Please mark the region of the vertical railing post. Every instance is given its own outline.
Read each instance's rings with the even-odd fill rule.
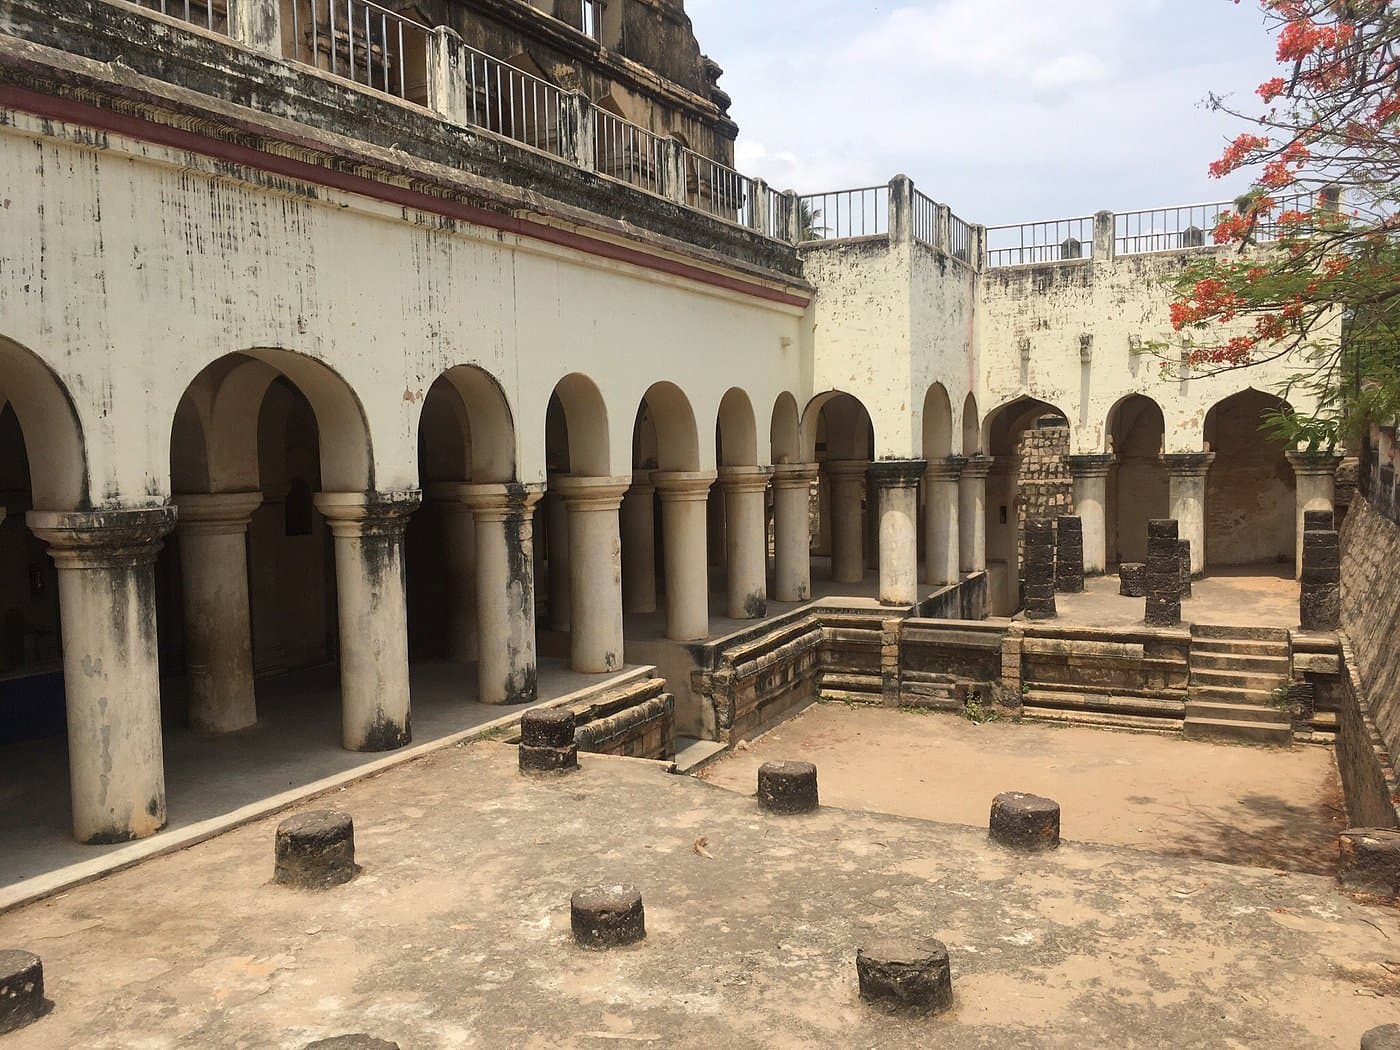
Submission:
[[[913,239],[913,182],[908,176],[900,174],[889,181],[888,232],[891,243],[907,243]]]
[[[471,123],[467,83],[463,68],[463,38],[450,27],[440,26],[434,29],[427,48],[427,87],[429,108],[446,120],[459,124]]]
[[[1092,253],[1094,260],[1109,261],[1115,257],[1115,212],[1105,210],[1097,212],[1094,217],[1093,249]]]
[[[279,0],[228,0],[227,19],[230,37],[252,50],[274,57],[282,57],[281,8]]]
[[[569,92],[561,98],[561,151],[564,159],[585,170],[596,170],[595,122],[593,104],[584,92]]]
[[[800,198],[796,191],[790,190],[782,193],[783,203],[780,229],[782,238],[793,244],[799,243],[803,238],[804,233],[801,212]]]
[[[935,247],[947,255],[953,255],[953,249],[951,235],[951,209],[948,205],[938,204],[935,208],[935,222],[933,234]]]
[[[750,211],[752,228],[763,234],[771,236],[775,228],[772,224],[772,217],[770,213],[768,190],[768,184],[762,178],[756,178],[751,182],[753,199]]]
[[[688,181],[686,176],[683,146],[678,140],[672,138],[665,140],[664,151],[664,194],[671,200],[681,204],[688,204]]]

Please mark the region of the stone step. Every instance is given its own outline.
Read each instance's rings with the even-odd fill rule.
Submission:
[[[1185,704],[1185,715],[1188,720],[1203,719],[1210,720],[1243,721],[1289,725],[1290,721],[1286,714],[1278,708],[1264,705],[1248,705],[1196,700],[1191,700]]]
[[[1292,744],[1292,732],[1290,726],[1238,720],[1216,719],[1195,719],[1187,717],[1184,724],[1183,735],[1187,740],[1217,740],[1287,746]]]
[[[1170,736],[1177,736],[1181,731],[1182,719],[1168,719],[1083,710],[1066,710],[1028,706],[1023,708],[1021,717],[1024,721],[1130,731]]]
[[[1275,698],[1271,690],[1230,687],[1215,685],[1192,685],[1189,691],[1189,699],[1249,705],[1270,706],[1274,704]]]
[[[1290,676],[1291,664],[1286,652],[1281,650],[1277,654],[1259,655],[1243,653],[1206,651],[1198,651],[1193,648],[1189,659],[1193,671],[1204,670],[1249,671],[1277,674],[1282,679]]]
[[[1263,673],[1246,670],[1233,670],[1193,668],[1190,677],[1190,687],[1193,691],[1202,686],[1214,686],[1253,690],[1269,693],[1281,686],[1287,684],[1288,675]]]
[[[1193,638],[1190,647],[1190,659],[1194,660],[1205,654],[1232,654],[1238,656],[1274,657],[1287,659],[1290,655],[1290,647],[1287,642],[1260,641],[1233,639],[1211,639]]]
[[[1179,720],[1183,715],[1184,701],[1113,694],[1047,690],[1033,688],[1023,700],[1023,706],[1047,709],[1117,713],[1150,718],[1154,717]]]
[[[1193,638],[1220,640],[1243,640],[1281,642],[1287,644],[1289,640],[1289,631],[1285,628],[1258,626],[1246,626],[1195,624],[1191,627]]]
[[[1103,686],[1093,685],[1077,686],[1071,683],[1028,680],[1024,683],[1030,691],[1041,691],[1049,693],[1076,694],[1157,699],[1178,703],[1184,702],[1188,690],[1184,687],[1167,687],[1144,689],[1129,688],[1115,685],[1112,694],[1106,694]]]

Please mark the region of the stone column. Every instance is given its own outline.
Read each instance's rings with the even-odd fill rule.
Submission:
[[[1285,455],[1295,472],[1296,523],[1295,544],[1295,575],[1301,577],[1303,566],[1304,515],[1308,510],[1334,512],[1335,471],[1342,458],[1331,451],[1288,451]]]
[[[575,672],[602,673],[620,670],[623,665],[622,555],[619,514],[623,497],[631,485],[631,476],[613,477],[564,476],[556,479],[557,490],[567,505],[570,543],[571,647],[571,667]]]
[[[459,495],[475,516],[477,583],[477,619],[480,657],[478,661],[478,702],[489,704],[520,704],[533,702],[538,697],[533,566],[533,510],[543,494],[543,486],[512,483],[486,483],[461,485]]]
[[[1107,473],[1117,457],[1111,454],[1084,454],[1065,456],[1065,462],[1072,476],[1074,512],[1081,520],[1084,562],[1083,569],[1085,577],[1105,574],[1107,566],[1106,505]]]
[[[459,494],[461,483],[440,483],[429,487],[428,494],[439,506],[445,559],[443,567],[447,583],[447,618],[446,641],[448,658],[462,664],[474,662],[478,655],[476,612],[476,547],[474,519],[471,511],[461,500]]]
[[[633,473],[632,483],[622,501],[621,512],[623,610],[627,613],[653,613],[657,608],[655,559],[654,488],[651,482],[649,470]]]
[[[1027,620],[1054,619],[1057,615],[1055,592],[1055,528],[1053,523],[1044,519],[1029,519],[1024,524],[1024,609]]]
[[[663,547],[666,582],[665,604],[667,617],[666,632],[668,638],[683,641],[699,640],[708,636],[708,562],[706,542],[707,496],[715,477],[714,472],[655,471],[651,476],[662,501]]]
[[[879,524],[879,600],[883,605],[911,605],[918,601],[918,523],[917,500],[918,485],[929,464],[926,460],[882,460],[872,464],[868,472],[878,492]]]
[[[710,566],[718,566],[723,564],[727,552],[726,537],[727,524],[725,510],[725,503],[722,491],[712,490],[707,499],[707,559]]]
[[[548,489],[543,499],[544,509],[544,526],[547,531],[549,626],[555,631],[568,632],[571,626],[570,567],[571,547],[569,529],[569,516],[564,497],[556,488],[563,474],[551,474]]]
[[[253,668],[246,536],[252,513],[261,505],[264,496],[258,492],[177,495],[179,550],[183,582],[189,725],[198,732],[221,733],[247,728],[257,722]]]
[[[967,458],[952,456],[930,461],[925,476],[925,582],[932,585],[949,585],[959,582],[960,539],[959,490],[958,482]]]
[[[1179,538],[1191,542],[1191,567],[1193,576],[1199,578],[1204,575],[1206,499],[1206,478],[1209,468],[1215,457],[1214,452],[1166,454],[1161,457],[1169,476],[1169,517],[1177,522]]]
[[[334,541],[339,623],[343,745],[348,751],[373,752],[397,749],[411,742],[410,699],[403,538],[408,516],[421,504],[421,494],[413,491],[389,493],[323,492],[314,497],[317,508],[327,520]]]
[[[765,507],[766,490],[773,471],[766,467],[722,467],[719,472],[719,482],[723,491],[726,524],[727,616],[736,619],[762,618],[767,612],[767,553]]]
[[[862,509],[866,472],[870,462],[862,460],[828,460],[823,464],[830,488],[831,548],[832,580],[843,583],[859,583],[865,578],[864,545],[865,519]]]
[[[962,572],[968,573],[985,571],[987,566],[986,547],[986,479],[993,465],[993,459],[979,453],[968,459],[959,479],[959,567]]]
[[[1179,540],[1179,523],[1172,519],[1152,519],[1148,522],[1146,582],[1145,624],[1151,627],[1167,627],[1179,624],[1181,617],[1180,601],[1181,597]]]
[[[774,499],[775,565],[775,600],[782,602],[803,602],[811,598],[811,550],[810,517],[811,487],[818,479],[818,467],[815,463],[775,465],[773,479]]]
[[[74,838],[83,843],[106,844],[150,836],[166,824],[166,812],[153,563],[176,518],[172,507],[84,512],[30,511],[27,525],[48,544],[58,572]]]

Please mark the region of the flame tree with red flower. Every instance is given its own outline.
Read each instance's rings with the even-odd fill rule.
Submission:
[[[1389,0],[1259,0],[1274,35],[1283,74],[1259,86],[1257,109],[1249,114],[1219,95],[1208,98],[1209,107],[1248,122],[1253,129],[1235,138],[1209,170],[1218,179],[1244,169],[1255,170],[1255,184],[1215,226],[1214,241],[1223,248],[1193,260],[1175,280],[1171,318],[1180,342],[1155,347],[1165,369],[1186,378],[1281,361],[1296,368],[1279,392],[1313,408],[1277,413],[1266,424],[1271,431],[1314,448],[1340,445],[1368,419],[1392,419],[1400,408],[1400,3]]]

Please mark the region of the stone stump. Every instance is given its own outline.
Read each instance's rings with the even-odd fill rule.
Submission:
[[[1060,808],[1057,802],[1044,797],[1018,792],[1005,792],[995,796],[990,810],[989,829],[991,839],[998,844],[1023,851],[1041,851],[1056,848],[1060,841]]]
[[[1370,1029],[1362,1035],[1360,1045],[1360,1050],[1400,1050],[1400,1024],[1391,1023]]]
[[[1148,523],[1145,621],[1147,625],[1160,627],[1175,626],[1180,623],[1180,562],[1178,527],[1176,519],[1152,519]]]
[[[1300,586],[1300,625],[1306,631],[1336,631],[1340,624],[1340,552],[1338,531],[1327,529],[1308,529],[1305,525]]]
[[[38,956],[24,950],[0,950],[0,1035],[26,1026],[44,1015],[51,1005],[44,997],[44,980],[42,963]]]
[[[1339,841],[1339,860],[1338,879],[1343,888],[1355,892],[1384,897],[1400,897],[1400,830],[1369,828],[1351,828],[1342,832]]]
[[[399,1044],[362,1033],[352,1033],[323,1039],[307,1044],[302,1050],[400,1050]]]
[[[1084,591],[1084,552],[1082,522],[1079,516],[1062,515],[1057,518],[1055,558],[1056,574],[1056,590],[1063,593],[1080,593]]]
[[[565,708],[530,709],[523,714],[521,721],[521,742],[518,749],[518,764],[521,772],[529,774],[569,772],[578,768],[577,749],[575,742],[576,719],[573,712]]]
[[[1320,509],[1304,510],[1304,531],[1331,531],[1335,529],[1335,515],[1332,510]]]
[[[1140,598],[1146,597],[1146,563],[1126,562],[1119,565],[1120,588],[1119,595]]]
[[[1054,526],[1050,521],[1037,519],[1025,522],[1024,598],[1025,614],[1028,620],[1041,620],[1053,618],[1057,615],[1055,600],[1055,549]]]
[[[349,815],[336,811],[324,810],[307,812],[289,817],[279,825],[276,832],[274,881],[280,884],[303,889],[327,889],[347,882],[355,876],[359,869],[355,862],[353,821]]]
[[[931,940],[926,942],[880,941],[858,949],[856,963],[861,999],[888,1012],[906,1015],[921,1016],[942,1012],[952,1005],[953,998],[948,950],[941,942]]]
[[[644,939],[646,935],[643,903],[640,892],[635,886],[624,884],[587,887],[576,891],[571,897],[571,927],[576,943],[581,947],[593,950],[600,950],[629,945]]]
[[[812,812],[819,807],[817,772],[814,764],[802,761],[777,761],[764,763],[758,771],[757,799],[761,809],[777,814],[795,814]]]
[[[1192,598],[1191,546],[1191,542],[1187,540],[1178,540],[1179,558],[1179,571],[1180,599]]]

